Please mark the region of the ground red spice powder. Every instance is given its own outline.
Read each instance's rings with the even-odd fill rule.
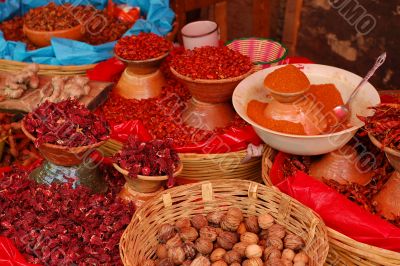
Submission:
[[[275,120],[269,119],[264,116],[264,111],[268,104],[255,100],[253,100],[248,103],[247,110],[247,114],[253,121],[262,126],[270,129],[276,131],[289,134],[300,135],[305,135],[304,127],[300,124],[282,120]],[[331,84],[321,84],[319,85],[311,85],[311,86],[305,97],[308,97],[312,99],[321,106],[321,110],[324,114],[327,120],[329,126],[329,130],[332,130],[334,123],[333,117],[330,113],[334,107],[344,104],[340,94],[335,85]],[[344,129],[343,127],[335,127],[333,132],[340,131]]]
[[[288,93],[292,93],[304,91],[311,85],[307,77],[303,72],[293,65],[288,65],[278,69],[267,75],[264,81],[264,86],[276,92]]]

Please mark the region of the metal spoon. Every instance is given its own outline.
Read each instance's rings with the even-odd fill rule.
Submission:
[[[347,101],[344,105],[336,106],[333,110],[334,115],[335,115],[338,120],[338,124],[342,123],[346,121],[350,115],[350,106],[349,106],[354,97],[356,96],[358,92],[363,86],[373,75],[378,68],[385,62],[386,56],[386,52],[384,53],[378,57],[374,65],[367,74],[358,85],[352,93]]]

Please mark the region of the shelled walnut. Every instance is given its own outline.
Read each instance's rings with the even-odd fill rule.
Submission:
[[[276,223],[270,214],[262,214],[258,216],[250,215],[245,217],[239,208],[229,208],[227,212],[216,211],[205,215],[197,214],[190,219],[181,217],[175,224],[165,224],[161,226],[157,237],[159,244],[156,248],[156,260],[143,260],[146,266],[170,266],[174,265],[193,266],[266,266],[272,265],[295,266],[303,266],[308,265],[310,258],[303,250],[304,242],[302,238],[287,231],[285,227]]]

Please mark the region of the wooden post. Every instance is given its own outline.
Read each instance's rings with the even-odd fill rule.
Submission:
[[[220,1],[222,2],[217,2],[215,5],[214,11],[215,13],[215,18],[216,22],[219,26],[220,32],[220,40],[224,43],[227,41],[228,37],[227,17],[227,1]]]
[[[253,0],[253,35],[256,37],[269,37],[270,33],[270,19],[271,5],[270,0]]]
[[[304,0],[287,0],[286,3],[284,25],[282,37],[282,41],[285,46],[289,49],[289,55],[296,55],[296,49],[298,33],[300,25],[301,13],[302,5]]]

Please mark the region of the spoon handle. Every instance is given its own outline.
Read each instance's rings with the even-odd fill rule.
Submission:
[[[385,62],[386,56],[386,52],[385,52],[379,56],[376,61],[374,65],[369,71],[367,74],[358,85],[352,93],[349,98],[347,102],[348,103],[350,103],[352,99],[357,93],[362,86],[366,83],[380,66]]]

